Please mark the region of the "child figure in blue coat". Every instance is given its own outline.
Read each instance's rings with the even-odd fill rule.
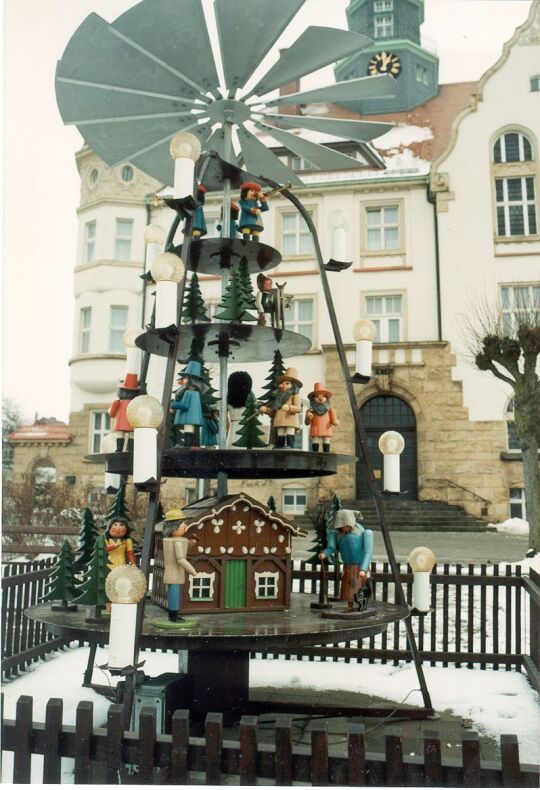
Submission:
[[[251,240],[258,241],[260,234],[264,228],[260,216],[262,212],[268,211],[269,207],[267,203],[266,198],[262,191],[261,185],[255,182],[244,182],[240,184],[240,206],[241,210],[238,228],[245,241],[251,236]]]
[[[361,514],[355,511],[343,509],[336,512],[333,527],[327,534],[327,548],[318,555],[323,562],[338,552],[344,565],[344,571],[341,584],[340,599],[347,601],[347,611],[352,613],[354,601],[361,612],[367,608],[367,582],[373,547],[373,531],[366,529],[356,520]]]
[[[179,427],[184,432],[184,446],[190,448],[198,445],[197,428],[201,428],[204,422],[201,398],[201,392],[205,390],[206,384],[202,376],[201,362],[190,361],[185,369],[180,372],[178,382],[180,386],[175,394],[175,398],[171,403],[171,410],[175,411],[174,425]]]

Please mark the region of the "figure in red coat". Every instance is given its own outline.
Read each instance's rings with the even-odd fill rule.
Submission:
[[[133,373],[126,373],[124,380],[117,393],[118,397],[112,404],[109,410],[109,416],[114,419],[112,430],[123,435],[117,438],[117,443],[116,452],[129,451],[133,449],[133,440],[132,436],[133,430],[127,418],[126,412],[130,401],[142,393],[138,383],[137,375]],[[127,443],[127,447],[123,446]]]
[[[318,452],[322,443],[323,452],[329,452],[333,433],[333,427],[340,425],[335,410],[331,405],[330,399],[333,394],[324,388],[324,384],[317,382],[314,386],[314,390],[308,394],[308,398],[310,406],[306,413],[304,423],[310,426],[311,450]]]

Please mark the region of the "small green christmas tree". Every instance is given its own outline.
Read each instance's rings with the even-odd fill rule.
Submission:
[[[182,323],[210,322],[207,314],[198,279],[197,274],[194,272],[186,288],[185,293],[182,314]]]
[[[276,512],[276,505],[275,500],[273,496],[270,496],[267,501],[267,505],[268,509],[272,512]]]
[[[248,395],[239,428],[237,432],[239,438],[233,444],[234,447],[238,447],[250,449],[257,448],[266,447],[266,443],[259,438],[265,434],[260,425],[260,421],[258,417],[258,405],[252,391]]]
[[[122,517],[129,518],[129,513],[125,498],[126,490],[126,484],[124,480],[120,486],[107,513],[106,518],[107,522],[116,517]]]
[[[107,563],[108,559],[105,542],[105,537],[102,535],[96,539],[91,557],[82,583],[79,588],[79,595],[75,598],[75,602],[79,604],[94,606],[98,610],[107,604],[108,600],[105,590],[105,581],[109,571]]]
[[[336,513],[339,510],[343,509],[343,506],[340,498],[338,494],[335,493],[332,498],[332,513]]]
[[[78,569],[82,568],[89,562],[96,539],[99,533],[93,514],[89,507],[87,507],[82,510],[81,522],[78,539],[78,543],[76,551],[75,566]]]
[[[268,375],[265,380],[268,382],[263,388],[265,391],[258,400],[263,404],[268,404],[274,398],[277,393],[277,389],[276,378],[284,374],[286,368],[280,351],[277,348],[274,353],[272,364]]]
[[[247,309],[257,311],[257,306],[249,271],[249,266],[247,258],[243,256],[238,267],[238,273],[239,283]]]
[[[221,312],[215,314],[215,318],[219,320],[225,320],[234,322],[251,321],[257,321],[256,317],[247,312],[248,306],[244,293],[244,288],[238,268],[233,270],[221,302],[219,306]]]
[[[77,586],[73,568],[73,553],[69,543],[66,539],[62,545],[58,558],[53,568],[48,582],[48,586],[43,601],[60,601],[61,603],[51,607],[56,610],[60,609],[65,610],[77,610],[77,605],[68,606],[68,601],[72,601],[75,597],[77,593]]]

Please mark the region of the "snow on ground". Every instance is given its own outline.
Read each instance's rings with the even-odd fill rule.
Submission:
[[[527,521],[519,518],[510,518],[501,523],[493,524],[488,524],[489,527],[495,527],[498,532],[515,535],[522,535],[527,536],[529,533],[529,525]]]
[[[519,742],[521,762],[537,764],[540,758],[537,734],[540,729],[540,715],[537,707],[535,694],[522,674],[514,672],[444,668],[424,666],[424,670],[435,710],[448,710],[463,718],[471,718],[475,730],[497,738],[502,733],[516,734]],[[339,690],[373,695],[399,703],[406,697],[409,704],[422,704],[415,668],[405,665],[347,665],[347,671],[334,662],[308,662],[253,659],[250,664],[251,685],[281,688]],[[34,697],[34,721],[44,721],[46,703],[49,698],[60,697],[64,702],[64,724],[74,724],[78,701],[87,700],[94,702],[94,726],[104,726],[109,701],[90,689],[81,688],[81,683],[88,656],[88,648],[73,647],[32,665],[29,671],[3,685],[6,718],[14,718],[17,699],[21,694]],[[143,657],[145,661],[144,671],[151,676],[178,671],[178,657],[174,654],[153,653],[145,651]],[[62,782],[73,782],[73,760],[62,759]],[[9,782],[12,777],[12,753],[7,753],[4,758],[2,781]],[[34,755],[32,759],[33,782],[39,782],[42,759]],[[95,669],[93,680],[101,684],[114,683],[108,673]],[[96,664],[104,664],[107,659],[106,650],[97,649]]]

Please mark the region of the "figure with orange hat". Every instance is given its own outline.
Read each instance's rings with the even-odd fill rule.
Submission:
[[[335,410],[331,405],[330,399],[333,394],[328,390],[326,390],[323,383],[318,382],[314,384],[314,390],[308,394],[308,399],[310,406],[306,412],[304,421],[306,425],[310,425],[311,450],[318,452],[322,443],[323,452],[329,452],[333,433],[333,427],[337,427],[339,424]]]
[[[297,378],[297,370],[291,367],[286,369],[285,373],[276,378],[277,394],[268,404],[259,408],[260,413],[269,415],[272,419],[272,426],[275,436],[275,449],[282,449],[286,446],[291,449],[294,447],[295,433],[300,430],[299,415],[301,411],[301,399],[299,393],[303,383]]]
[[[264,228],[260,215],[269,209],[265,196],[262,191],[261,185],[255,182],[244,182],[240,184],[240,205],[241,211],[238,226],[240,232],[246,241],[251,235],[251,240],[258,241],[260,234]]]
[[[184,446],[190,448],[199,445],[199,438],[196,434],[196,429],[204,425],[204,420],[201,397],[201,393],[207,386],[202,374],[202,367],[200,362],[192,360],[179,374],[178,382],[180,386],[175,394],[175,398],[170,405],[171,411],[175,412],[174,426],[180,428],[184,434]]]
[[[136,373],[126,373],[123,383],[117,392],[117,398],[111,405],[108,412],[110,417],[114,418],[114,422],[111,430],[122,434],[117,440],[116,452],[129,451],[133,449],[133,429],[127,418],[127,409],[130,401],[141,394]]]

